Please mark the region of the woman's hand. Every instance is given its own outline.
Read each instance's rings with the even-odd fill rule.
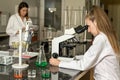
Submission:
[[[60,60],[53,58],[52,57],[49,61],[50,64],[54,66],[59,66],[60,62]]]
[[[25,31],[25,27],[23,27],[22,30],[23,33]],[[19,29],[16,33],[16,35],[19,34]]]
[[[56,73],[59,71],[59,67],[55,66],[50,66],[49,69],[51,72],[55,74]]]
[[[22,30],[23,33],[25,31],[25,27],[23,27]]]

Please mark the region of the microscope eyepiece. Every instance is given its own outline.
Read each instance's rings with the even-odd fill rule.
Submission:
[[[83,26],[79,25],[78,27],[74,28],[75,32],[78,33],[78,34],[83,32],[88,29],[88,25]]]

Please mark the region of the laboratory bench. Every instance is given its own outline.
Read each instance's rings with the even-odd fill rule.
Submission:
[[[36,57],[34,57],[30,59],[23,59],[23,63],[25,63],[29,64],[29,67],[25,69],[21,70],[22,69],[14,69],[12,68],[12,64],[10,65],[0,65],[0,80],[90,80],[89,76],[90,77],[89,71],[81,71],[69,69],[61,68],[49,65],[48,63],[48,66],[45,68],[38,67],[35,65],[36,59]],[[17,62],[18,58],[14,58],[14,62],[13,64]],[[47,78],[43,76],[46,75],[47,75]]]

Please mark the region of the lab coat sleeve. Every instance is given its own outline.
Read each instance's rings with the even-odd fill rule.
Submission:
[[[38,26],[37,25],[33,25],[33,23],[30,17],[28,20],[32,22],[32,24],[31,25],[35,32],[36,31],[38,30]]]
[[[99,37],[99,35],[97,36],[96,37],[94,40],[92,45],[91,46],[84,55],[83,58],[82,58],[78,61],[74,60],[69,62],[61,61],[59,65],[59,67],[67,68],[71,69],[82,70],[88,70],[93,67],[98,63],[100,62],[100,59],[98,59],[101,53],[102,52],[105,45],[105,38],[104,40],[103,36],[100,35]]]
[[[18,26],[14,24],[16,23],[14,23],[15,21],[14,16],[11,16],[8,22],[8,24],[6,29],[6,33],[11,36],[17,35],[16,34],[18,30],[16,27]]]

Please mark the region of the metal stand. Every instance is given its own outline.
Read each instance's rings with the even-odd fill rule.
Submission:
[[[22,64],[22,30],[20,28],[19,33],[19,40],[20,38],[19,45],[19,63],[15,64],[12,65],[12,68],[19,69],[23,69],[28,67],[30,65],[26,64]]]
[[[20,64],[22,65],[17,64],[13,64],[12,67],[16,69],[21,69],[26,68],[30,65],[26,64]]]

